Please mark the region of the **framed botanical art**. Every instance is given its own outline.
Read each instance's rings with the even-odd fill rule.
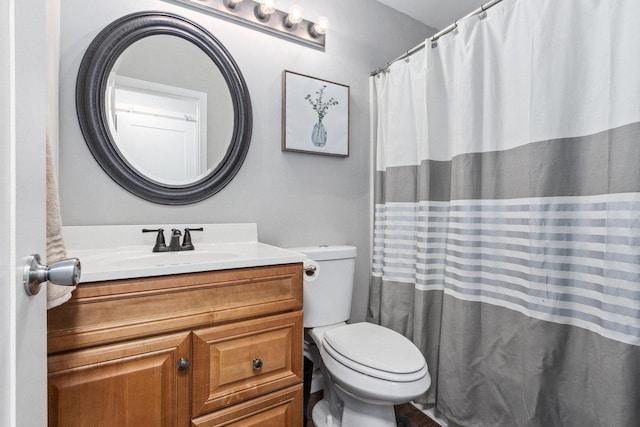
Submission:
[[[349,98],[350,90],[349,86],[289,71],[284,69],[283,75],[282,134],[282,150],[345,157],[349,157]]]

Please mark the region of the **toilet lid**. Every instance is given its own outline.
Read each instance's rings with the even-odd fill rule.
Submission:
[[[370,323],[362,322],[343,326],[324,332],[325,350],[337,360],[353,369],[368,375],[392,381],[414,381],[424,376],[427,371],[426,363],[422,354],[412,342],[400,334],[390,329]]]

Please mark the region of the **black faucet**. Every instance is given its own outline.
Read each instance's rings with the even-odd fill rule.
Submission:
[[[142,233],[151,232],[157,232],[156,242],[152,250],[154,252],[182,251],[189,250],[194,250],[194,246],[191,239],[190,231],[204,231],[203,226],[198,228],[185,228],[183,243],[180,243],[180,238],[182,235],[181,231],[177,229],[172,229],[170,244],[167,246],[165,242],[164,229],[142,229]]]

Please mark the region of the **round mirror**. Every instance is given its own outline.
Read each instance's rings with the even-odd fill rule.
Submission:
[[[144,12],[125,16],[106,27],[91,43],[81,63],[76,90],[77,111],[82,132],[92,154],[107,174],[128,191],[152,202],[176,205],[193,203],[211,196],[224,187],[238,171],[246,155],[250,142],[252,123],[251,104],[246,84],[239,69],[226,49],[205,29],[183,17],[163,12]]]

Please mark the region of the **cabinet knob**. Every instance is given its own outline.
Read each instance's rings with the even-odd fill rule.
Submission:
[[[253,369],[255,370],[259,370],[261,369],[263,365],[263,361],[261,359],[257,358],[255,359],[253,359]]]
[[[190,361],[186,358],[180,358],[177,365],[177,369],[180,371],[184,371],[188,369],[190,365]]]

